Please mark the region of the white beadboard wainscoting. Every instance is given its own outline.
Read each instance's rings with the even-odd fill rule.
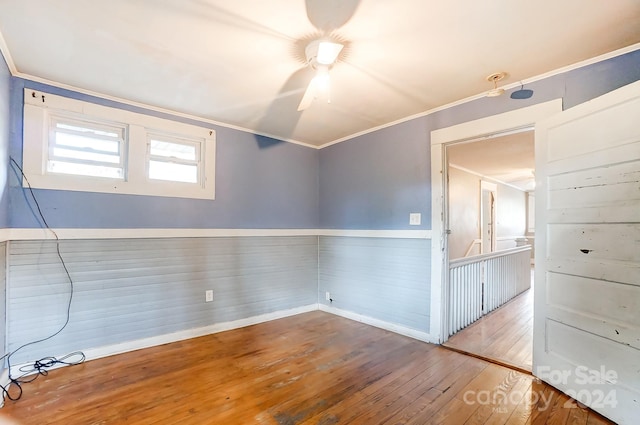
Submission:
[[[339,314],[346,312],[355,313],[359,320],[374,319],[367,323],[390,330],[406,329],[400,333],[429,341],[431,288],[430,276],[431,272],[430,263],[431,241],[426,239],[368,238],[321,236],[319,240],[319,301],[323,310]],[[326,300],[327,291],[333,301]]]
[[[6,252],[7,242],[0,242],[0,317],[6,318],[6,310],[7,300],[6,296],[7,282],[7,277],[6,273],[7,269],[7,257]],[[6,367],[4,361],[0,367],[0,385],[6,388],[9,384],[9,371]],[[0,346],[2,347],[0,356],[4,356],[6,353],[6,322],[4,326],[0,326]],[[0,397],[0,407],[4,406],[4,397]]]
[[[75,284],[70,322],[64,331],[50,340],[22,349],[12,357],[12,366],[27,363],[45,356],[66,354],[81,349],[91,359],[231,329],[319,309],[422,340],[434,342],[429,333],[430,283],[430,231],[323,230],[319,229],[212,229],[201,231],[199,238],[195,229],[56,229],[62,254]],[[0,248],[5,249],[3,273],[7,300],[7,350],[13,350],[25,343],[51,335],[64,324],[69,296],[69,283],[56,252],[56,243],[51,232],[40,229],[6,229]],[[333,291],[337,300],[330,305],[325,299],[326,290]],[[206,304],[204,291],[213,289],[213,301]]]
[[[208,326],[317,304],[317,236],[293,236],[289,237],[255,237],[79,240],[60,240],[60,249],[75,285],[70,322],[64,331],[50,340],[25,348],[13,356],[13,363],[26,362],[46,356],[115,345]],[[8,292],[8,349],[13,350],[24,343],[45,337],[55,332],[64,323],[69,295],[69,283],[56,252],[56,241],[14,241],[9,243]],[[205,292],[213,289],[213,302],[205,303]]]
[[[6,299],[7,283],[7,242],[0,242],[0,317],[2,318],[6,317],[7,297]],[[0,355],[1,356],[5,355],[6,346],[5,342],[6,338],[6,326],[0,326],[0,345],[2,353]]]

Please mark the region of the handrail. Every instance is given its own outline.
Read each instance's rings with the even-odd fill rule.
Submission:
[[[470,257],[466,257],[452,260],[449,261],[449,266],[460,266],[473,263],[484,260],[501,257],[521,252],[530,251],[532,247],[529,245],[524,245],[526,246],[512,248],[483,254],[475,255]]]

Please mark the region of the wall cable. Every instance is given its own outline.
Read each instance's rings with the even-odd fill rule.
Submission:
[[[15,402],[20,399],[23,393],[22,384],[32,382],[40,375],[47,376],[48,370],[57,365],[73,365],[81,363],[86,359],[85,354],[80,351],[73,352],[60,358],[48,356],[22,366],[18,370],[22,373],[17,377],[12,376],[11,367],[11,357],[18,352],[26,347],[47,341],[53,338],[62,332],[68,326],[70,319],[70,313],[74,292],[74,283],[60,250],[60,240],[58,234],[51,228],[47,222],[31,185],[21,166],[17,163],[13,157],[9,157],[11,164],[19,172],[27,186],[29,193],[32,198],[44,227],[53,234],[56,242],[56,252],[68,280],[70,289],[65,321],[61,327],[55,332],[47,337],[26,343],[1,357],[0,360],[6,359],[7,366],[9,371],[9,385],[5,386],[0,384],[0,390],[5,397]],[[9,393],[9,389],[12,383],[18,388],[18,393],[13,395]],[[27,192],[22,184],[22,189],[26,196]],[[34,376],[26,378],[29,374]]]

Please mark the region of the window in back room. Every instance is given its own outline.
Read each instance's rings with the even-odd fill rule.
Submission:
[[[215,131],[206,128],[36,91],[25,88],[23,158],[23,166],[26,176],[34,188],[160,196],[205,199],[214,199],[215,153]]]
[[[125,176],[125,145],[126,125],[109,125],[51,115],[49,127],[47,171],[53,173],[110,178],[124,180]]]

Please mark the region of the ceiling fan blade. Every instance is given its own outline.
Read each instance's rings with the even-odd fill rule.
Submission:
[[[297,109],[298,111],[302,111],[308,108],[316,97],[316,88],[315,79],[312,79],[309,84]]]
[[[299,121],[302,117],[302,113],[294,113],[300,102],[302,96],[307,87],[314,76],[313,70],[309,66],[299,69],[292,73],[286,81],[285,80],[277,94],[272,100],[267,109],[262,116],[258,117],[257,129],[260,134],[269,135],[273,135],[278,134],[280,139],[287,140],[294,138],[294,134]],[[259,146],[264,147],[260,143],[258,140]]]
[[[306,0],[306,8],[309,21],[319,30],[323,32],[329,33],[343,26],[353,17],[361,0]]]

